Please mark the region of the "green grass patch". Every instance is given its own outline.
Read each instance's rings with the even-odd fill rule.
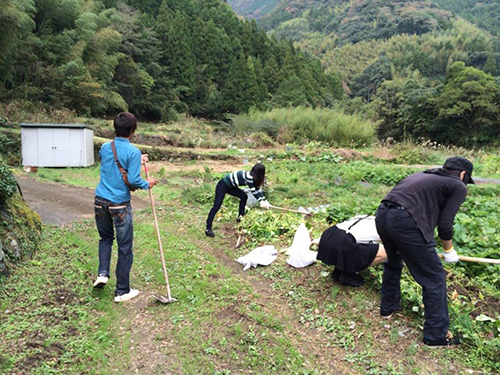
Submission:
[[[380,266],[364,273],[366,283],[363,288],[351,289],[334,283],[329,279],[330,268],[319,263],[299,270],[289,267],[283,254],[269,267],[245,271],[233,260],[262,244],[274,244],[280,249],[290,246],[296,229],[305,218],[299,215],[251,208],[240,225],[236,225],[237,200],[228,196],[214,222],[215,238],[209,240],[203,233],[205,220],[212,203],[215,184],[223,174],[203,170],[174,172],[165,167],[156,173],[168,183],[155,187],[154,192],[173,296],[179,301],[165,307],[146,298],[139,305],[116,306],[112,302],[112,286],[99,293],[89,289],[97,263],[97,235],[92,221],[64,229],[49,229],[41,251],[1,285],[0,327],[7,337],[0,345],[5,373],[17,371],[32,358],[38,358],[39,373],[49,373],[59,366],[67,373],[113,373],[121,371],[135,371],[134,364],[146,362],[138,355],[145,347],[156,355],[150,357],[152,369],[157,372],[220,374],[254,373],[265,374],[366,373],[370,374],[460,373],[472,368],[487,373],[500,372],[498,361],[500,338],[498,307],[500,286],[496,266],[467,264],[447,265],[451,329],[462,334],[464,345],[456,350],[433,352],[421,344],[423,318],[420,288],[406,271],[402,280],[402,312],[390,322],[380,320],[378,308],[382,271]],[[355,160],[338,158],[333,150],[317,144],[311,147],[266,151],[268,178],[265,194],[272,204],[290,208],[330,206],[306,221],[316,238],[330,225],[358,214],[374,214],[379,203],[392,186],[409,174],[422,169],[407,164],[414,161],[438,162],[447,156],[438,153],[430,159],[390,161],[368,156]],[[496,185],[469,186],[469,194],[456,217],[454,242],[461,255],[498,257],[496,245],[500,240],[497,230],[500,187]],[[135,257],[132,277],[134,286],[146,293],[166,294],[151,210],[135,213]],[[97,167],[84,170],[42,170],[45,180],[85,186],[96,186]],[[34,341],[39,330],[43,343],[25,352],[17,349],[28,339]],[[71,293],[70,302],[62,304],[56,301],[61,294],[60,279]],[[61,362],[55,359],[59,344],[71,353]],[[492,166],[480,168],[483,177],[494,176],[498,171]],[[51,317],[74,313],[78,318],[52,322]],[[239,249],[234,247],[239,234],[247,241]],[[64,336],[74,325],[79,334]],[[52,302],[47,306],[43,304],[45,298]]]

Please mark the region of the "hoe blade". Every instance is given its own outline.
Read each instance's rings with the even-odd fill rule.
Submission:
[[[156,299],[160,302],[164,304],[172,303],[173,302],[178,301],[174,298],[169,298],[165,296],[157,294],[152,294],[151,296]]]

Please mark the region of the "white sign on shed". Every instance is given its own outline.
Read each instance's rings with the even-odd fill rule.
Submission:
[[[82,124],[47,124],[21,123],[22,135],[22,162],[24,166],[45,167],[86,167],[94,164],[94,153],[93,130],[88,128]]]

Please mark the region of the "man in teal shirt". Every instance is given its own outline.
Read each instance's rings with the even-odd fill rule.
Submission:
[[[128,112],[121,112],[114,118],[114,125],[116,136],[114,143],[117,158],[120,165],[127,173],[128,185],[123,178],[112,149],[112,142],[105,143],[101,148],[99,155],[101,160],[100,180],[95,192],[95,220],[100,237],[99,244],[99,262],[98,275],[93,287],[103,288],[109,280],[110,270],[111,252],[115,230],[118,247],[118,260],[116,270],[117,281],[114,302],[122,302],[136,297],[140,291],[130,288],[130,271],[133,260],[133,228],[132,211],[130,203],[130,187],[146,190],[152,188],[158,181],[154,179],[144,180],[140,177],[141,164],[147,160],[147,155],[141,155],[141,151],[130,143],[137,128],[137,122],[135,116]]]

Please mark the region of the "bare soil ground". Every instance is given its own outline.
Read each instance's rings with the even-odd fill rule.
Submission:
[[[40,215],[44,224],[55,225],[61,226],[70,223],[74,221],[93,217],[94,213],[93,202],[95,194],[93,189],[71,186],[56,184],[44,183],[28,177],[16,177],[21,189],[24,198],[32,209]],[[149,202],[135,197],[132,197],[132,205],[135,211],[141,210],[149,206]]]
[[[217,160],[204,160],[201,162],[194,164],[188,164],[181,162],[151,162],[147,164],[149,168],[153,173],[163,168],[170,172],[183,171],[204,171],[205,167],[209,168],[211,172],[215,173],[219,173],[237,169],[248,168],[248,164],[244,164],[241,159],[232,159],[228,160],[221,161]]]

